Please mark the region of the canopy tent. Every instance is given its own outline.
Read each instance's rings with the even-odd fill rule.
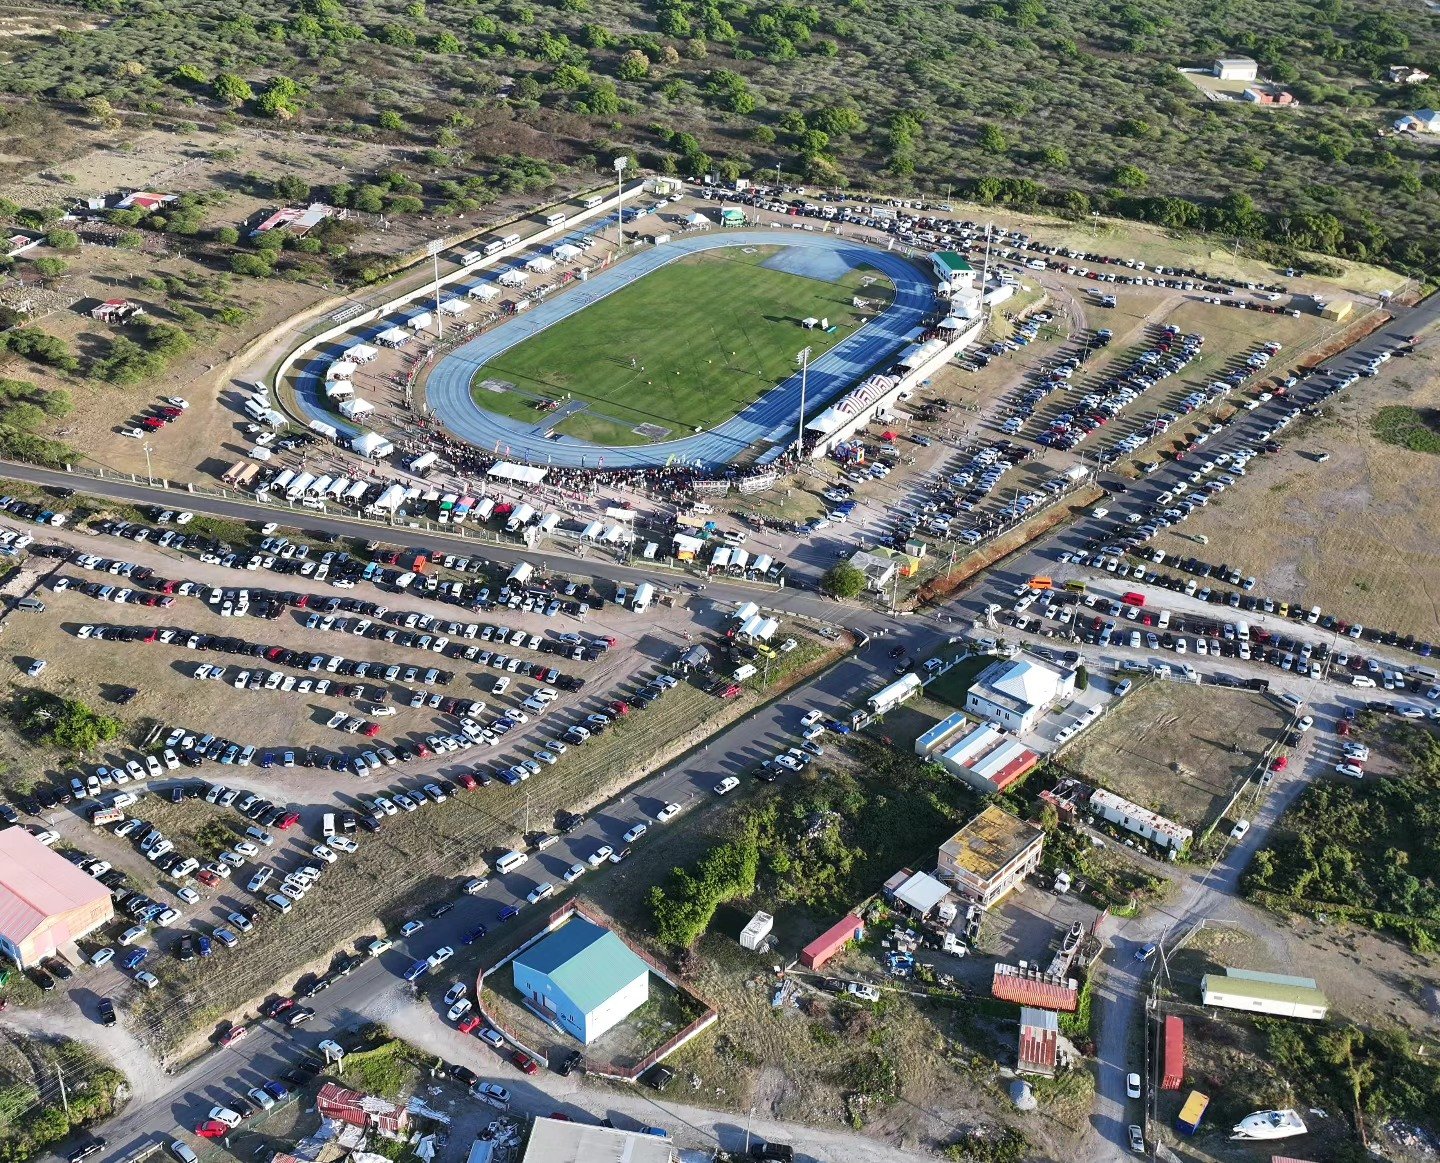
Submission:
[[[357,364],[345,358],[331,362],[326,372],[326,379],[344,379],[352,377],[357,369]]]
[[[736,226],[745,224],[746,218],[745,212],[737,208],[727,208],[722,210],[721,217],[722,224],[728,226]]]
[[[417,314],[407,320],[405,325],[411,329],[417,331],[422,330],[430,326],[433,322],[433,315],[428,310]]]
[[[376,342],[383,346],[395,348],[403,346],[410,338],[409,334],[402,327],[396,326],[386,329],[375,336]]]
[[[597,538],[602,534],[604,526],[601,521],[596,520],[590,522],[580,534],[581,540],[593,540]]]
[[[499,276],[498,281],[502,286],[516,288],[523,286],[528,282],[529,275],[523,270],[516,268],[504,272]]]
[[[309,429],[331,440],[337,440],[339,436],[338,430],[332,425],[319,420],[310,421]]]
[[[332,400],[352,395],[355,390],[353,383],[347,380],[327,380],[324,387],[324,391],[327,399]]]
[[[488,470],[487,475],[498,479],[509,480],[532,485],[541,483],[545,478],[547,470],[543,468],[519,464],[512,462],[498,462]]]
[[[339,406],[339,411],[341,415],[348,419],[354,420],[374,412],[376,407],[368,401],[358,398],[343,401]]]
[[[949,895],[949,888],[941,881],[923,872],[915,872],[895,892],[895,899],[909,906],[922,916],[927,915]]]
[[[369,508],[375,511],[388,511],[393,513],[405,499],[406,491],[402,486],[392,485],[387,487]]]
[[[530,271],[537,273],[544,273],[550,271],[556,265],[554,259],[544,256],[536,256],[525,263],[525,268]]]
[[[937,325],[937,329],[948,331],[956,331],[963,330],[966,325],[964,321],[953,315],[948,316]]]
[[[451,299],[442,303],[439,309],[442,314],[450,316],[457,316],[462,315],[470,309],[471,305],[469,302],[459,299]]]
[[[369,459],[383,459],[394,452],[394,444],[374,432],[367,431],[361,433],[352,439],[351,447],[354,452]]]
[[[491,302],[500,297],[501,293],[500,289],[493,284],[483,283],[470,288],[467,293],[468,297],[483,302]]]
[[[377,359],[379,354],[377,349],[369,344],[355,344],[344,351],[344,360],[354,364],[362,364],[372,362]]]
[[[707,226],[714,225],[713,220],[699,211],[696,211],[687,216],[686,221],[687,225],[696,226],[702,225]]]
[[[572,244],[564,243],[555,247],[552,253],[555,259],[563,262],[567,262],[576,259],[583,253],[580,248]]]

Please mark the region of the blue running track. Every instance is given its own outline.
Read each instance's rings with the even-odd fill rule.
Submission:
[[[903,256],[832,235],[798,231],[740,231],[686,236],[644,251],[570,289],[442,356],[429,373],[426,392],[430,412],[451,433],[483,450],[499,449],[510,460],[570,467],[653,467],[673,463],[712,469],[731,462],[756,442],[783,440],[793,431],[799,410],[800,380],[798,373],[713,430],[659,443],[637,446],[604,446],[566,437],[546,438],[553,415],[530,421],[512,419],[485,410],[471,397],[471,384],[478,370],[511,348],[667,264],[685,256],[722,247],[777,245],[832,252],[815,265],[832,268],[838,260],[846,269],[866,264],[882,272],[896,287],[895,301],[886,311],[809,365],[806,408],[811,412],[833,401],[889,355],[896,354],[935,306],[934,282],[928,271]],[[298,398],[308,417],[342,427],[323,402],[323,369],[352,338],[313,359],[299,383]],[[483,278],[451,284],[448,289],[457,296],[501,273],[495,270]],[[399,321],[394,315],[367,328],[362,342]],[[804,334],[797,333],[797,351]]]

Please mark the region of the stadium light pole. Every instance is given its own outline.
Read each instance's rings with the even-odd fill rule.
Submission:
[[[811,347],[807,346],[797,354],[796,359],[801,369],[801,385],[799,414],[797,420],[797,461],[803,460],[803,436],[808,370],[808,364],[812,351]]]
[[[628,165],[628,157],[621,156],[614,159],[613,164],[617,177],[617,251],[623,247],[623,174]]]
[[[434,278],[435,321],[437,334],[437,341],[443,340],[443,323],[440,308],[440,288],[438,270],[438,255],[445,245],[443,239],[434,239],[427,244],[427,252],[432,259]]]

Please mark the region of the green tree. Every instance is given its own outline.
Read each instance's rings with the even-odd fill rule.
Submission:
[[[67,273],[69,269],[68,264],[62,259],[47,257],[35,260],[32,265],[37,272],[46,277],[58,277]]]
[[[80,237],[75,231],[67,229],[52,229],[46,233],[46,244],[54,249],[71,250],[78,249],[80,245]]]
[[[405,127],[405,123],[399,114],[392,110],[385,110],[378,115],[377,122],[380,128],[393,132],[402,132]]]
[[[237,108],[254,99],[254,92],[249,83],[235,73],[219,73],[214,79],[213,88],[216,97],[222,102],[232,108]]]
[[[866,587],[866,578],[862,571],[848,562],[841,561],[831,567],[823,576],[820,583],[823,592],[840,599],[851,599],[862,593]]]
[[[1009,141],[1001,128],[993,123],[987,123],[981,131],[979,141],[981,147],[985,152],[998,155],[1003,154],[1009,149]]]
[[[1113,179],[1116,185],[1123,189],[1141,189],[1148,185],[1149,177],[1144,170],[1132,164],[1122,164],[1115,169]]]
[[[644,80],[650,73],[650,62],[648,57],[642,52],[638,50],[630,50],[623,54],[618,61],[615,74],[622,80],[634,82]]]

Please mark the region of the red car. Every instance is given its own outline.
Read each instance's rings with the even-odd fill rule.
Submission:
[[[244,1026],[232,1026],[220,1039],[220,1045],[223,1047],[228,1047],[237,1043],[243,1039],[248,1035],[248,1027]]]
[[[1337,722],[1337,733],[1342,736],[1348,736],[1351,732],[1351,725],[1348,720],[1342,719]]]
[[[467,790],[475,790],[478,785],[473,775],[462,771],[454,776],[455,781],[463,788]]]
[[[143,418],[140,422],[140,426],[148,431],[156,431],[164,426],[165,421],[158,417],[151,416]]]
[[[482,1021],[479,1017],[472,1014],[462,1019],[457,1027],[459,1032],[466,1035],[470,1034],[482,1025]]]
[[[380,733],[380,727],[378,723],[370,722],[366,721],[360,729],[360,734],[368,738],[373,738]]]
[[[194,1132],[199,1138],[214,1139],[220,1139],[229,1134],[229,1129],[225,1124],[215,1120],[207,1120],[196,1127]]]
[[[425,743],[421,742],[414,745],[418,755],[421,759],[430,757],[432,753],[430,748]]]
[[[182,410],[171,406],[158,408],[157,414],[167,420],[172,421],[178,418],[182,415]]]
[[[295,1006],[295,1001],[290,998],[279,998],[269,1006],[268,1016],[272,1018],[277,1018],[287,1011]]]
[[[195,874],[197,880],[208,887],[214,887],[220,883],[220,878],[213,872],[207,869],[200,869]]]
[[[281,830],[288,830],[300,821],[300,816],[298,812],[291,811],[282,816],[277,822],[276,826]]]
[[[523,1051],[517,1049],[511,1053],[511,1060],[515,1066],[528,1075],[535,1075],[538,1071],[538,1063]]]
[[[1269,770],[1273,772],[1279,772],[1285,770],[1288,765],[1288,757],[1284,755],[1279,755],[1271,762]]]

